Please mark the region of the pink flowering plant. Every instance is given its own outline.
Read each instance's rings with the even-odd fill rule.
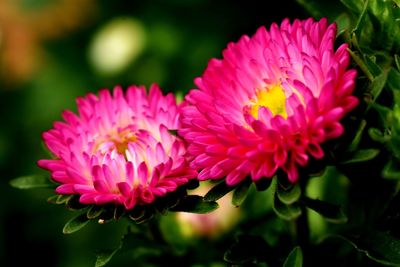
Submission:
[[[132,222],[119,247],[98,253],[95,266],[105,266],[117,252],[131,251],[136,264],[179,266],[211,266],[224,266],[228,263],[234,266],[400,266],[400,196],[398,192],[400,176],[400,27],[399,1],[358,1],[344,0],[337,3],[331,16],[322,16],[327,8],[319,2],[298,0],[314,18],[287,20],[259,27],[253,35],[244,35],[237,41],[229,43],[219,58],[210,59],[203,73],[194,80],[195,86],[179,105],[173,93],[164,94],[155,83],[148,90],[142,86],[117,87],[77,99],[77,113],[63,111],[63,121],[53,123],[53,128],[43,133],[43,141],[53,158],[38,160],[38,166],[50,172],[51,177],[34,176],[17,178],[10,183],[17,188],[54,187],[55,192],[48,202],[65,205],[78,213],[63,227],[66,234],[78,231],[91,220],[102,224],[110,221],[126,219]],[[229,198],[237,212],[231,212],[221,200]],[[181,212],[203,214],[199,216],[179,216]],[[193,192],[199,185],[209,190],[197,190]],[[325,258],[332,258],[332,265]]]

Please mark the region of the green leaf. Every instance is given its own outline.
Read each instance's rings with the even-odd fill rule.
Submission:
[[[363,253],[368,257],[373,260],[381,264],[389,266],[400,266],[400,240],[394,237],[388,233],[379,231],[368,231],[368,233],[358,236],[348,236],[342,237],[346,240],[351,244],[359,251]]]
[[[343,212],[340,206],[340,205],[333,204],[325,201],[320,200],[312,199],[305,197],[303,201],[306,207],[313,210],[322,216],[328,221],[334,223],[346,223],[348,219],[347,218],[347,217]]]
[[[303,256],[301,248],[298,246],[297,246],[290,252],[283,265],[283,267],[302,267],[303,263]]]
[[[368,4],[368,0],[366,0],[363,6],[356,25],[352,31],[353,32],[358,36],[360,36],[361,31],[364,26],[367,12]],[[348,3],[351,1],[354,3],[354,0],[348,0],[344,1],[341,2],[352,8],[355,6]],[[355,1],[359,3],[361,2],[359,1]],[[359,6],[357,6],[357,9],[359,9]]]
[[[52,182],[48,177],[37,175],[33,175],[31,176],[24,176],[11,180],[10,183],[11,186],[20,189],[25,189],[44,188],[54,188],[56,184]]]
[[[224,196],[237,187],[233,186],[228,186],[225,181],[222,181],[215,186],[209,191],[208,191],[204,197],[204,200],[207,201],[216,201]]]
[[[70,234],[75,232],[83,228],[89,221],[87,217],[86,213],[83,213],[79,215],[75,217],[74,217],[66,223],[63,229],[63,233],[66,234]]]
[[[344,32],[350,28],[350,18],[348,14],[346,13],[342,13],[334,19],[337,25],[337,30],[338,34],[336,35],[339,35]]]
[[[205,201],[203,197],[196,195],[187,195],[182,198],[177,205],[169,209],[172,211],[175,211],[186,212],[202,214],[211,212],[218,208],[219,206],[217,202],[213,201]]]
[[[290,205],[289,205],[282,203],[276,193],[275,192],[274,196],[274,200],[273,205],[272,207],[275,213],[281,218],[285,220],[293,220],[300,216],[301,214],[301,209],[298,203],[296,202]]]
[[[342,164],[347,164],[363,162],[371,160],[377,156],[379,154],[380,150],[378,149],[362,149],[364,150],[359,150],[354,153],[350,155],[350,158],[339,163]]]
[[[361,57],[355,52],[349,49],[347,49],[352,58],[355,62],[360,68],[364,73],[370,82],[374,80],[374,77],[370,71],[368,67]],[[353,37],[354,38],[355,38],[354,34]]]
[[[240,183],[233,193],[232,200],[232,204],[236,206],[240,206],[246,198],[248,194],[249,188],[252,182],[250,178],[247,179]]]
[[[107,250],[103,250],[96,253],[96,260],[95,267],[100,267],[105,266],[120,249],[120,246],[119,248],[112,250],[113,249]]]
[[[277,189],[277,196],[281,202],[287,205],[293,204],[294,203],[300,198],[301,194],[301,189],[299,184],[297,183],[293,185],[286,189],[279,185],[279,183],[278,182]]]
[[[358,147],[360,143],[361,139],[362,136],[365,128],[367,124],[366,120],[362,119],[360,123],[359,128],[358,128],[355,136],[348,148],[349,153],[350,152],[354,152]]]
[[[380,95],[385,86],[387,79],[388,75],[389,74],[385,71],[376,76],[375,76],[370,85],[368,89],[369,94],[370,93],[372,97],[372,101],[371,103],[375,102],[375,101]],[[369,69],[371,72],[371,67]],[[368,58],[369,57],[365,58],[368,59]]]
[[[396,54],[394,55],[395,63],[396,67],[399,72],[400,70],[400,56],[399,58],[398,54]]]

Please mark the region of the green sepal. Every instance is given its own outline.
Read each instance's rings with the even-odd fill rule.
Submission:
[[[88,219],[94,219],[100,216],[103,211],[104,211],[104,207],[103,206],[93,205],[89,208],[89,209],[86,214]]]
[[[50,197],[46,200],[50,203],[55,204],[61,205],[59,204],[66,204],[75,196],[73,195],[55,195]]]
[[[193,195],[188,195],[181,198],[177,205],[171,208],[170,207],[170,211],[175,211],[194,213],[203,214],[208,213],[213,211],[219,207],[218,203],[214,201],[206,201],[203,196]]]
[[[233,194],[231,203],[235,206],[239,206],[243,203],[247,196],[249,191],[249,189],[252,183],[252,179],[248,178],[247,179],[241,182],[234,191]]]
[[[262,178],[259,180],[254,182],[256,187],[256,190],[259,191],[264,191],[268,189],[271,185],[274,178]]]
[[[276,194],[279,199],[283,204],[290,205],[298,201],[301,195],[301,189],[299,184],[298,183],[294,184],[287,188],[286,189],[279,185],[279,183],[278,182]]]
[[[128,217],[135,222],[135,223],[140,224],[144,223],[152,219],[154,216],[155,211],[154,208],[150,207],[137,206],[132,210],[128,212]]]
[[[236,186],[228,186],[225,181],[224,179],[223,181],[219,183],[209,190],[204,197],[204,200],[207,201],[216,201],[218,200],[236,188]]]
[[[75,217],[74,217],[67,222],[63,228],[63,233],[66,234],[70,234],[80,230],[81,229],[85,226],[86,226],[89,221],[85,212]]]
[[[281,219],[288,220],[288,221],[293,220],[300,216],[302,212],[300,207],[298,203],[296,202],[290,205],[289,205],[282,203],[277,195],[277,193],[274,194],[274,199],[272,207],[274,211]]]

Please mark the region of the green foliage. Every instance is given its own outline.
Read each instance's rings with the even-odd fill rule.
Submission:
[[[340,206],[324,201],[313,199],[307,198],[307,197],[303,199],[305,206],[313,210],[318,213],[326,219],[327,221],[335,223],[346,223],[348,219],[347,217],[343,212]]]
[[[357,250],[365,254],[366,256],[379,263],[386,266],[400,266],[400,240],[385,232],[375,231],[370,231],[370,232],[356,236],[346,236],[345,239],[351,243]]]

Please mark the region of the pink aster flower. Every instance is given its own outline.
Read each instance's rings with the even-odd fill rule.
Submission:
[[[80,203],[101,205],[108,203],[123,205],[128,210],[138,205],[151,203],[157,198],[175,190],[190,179],[197,177],[197,172],[189,168],[184,156],[186,149],[184,142],[169,132],[169,129],[177,129],[179,125],[179,111],[181,107],[176,104],[174,96],[170,94],[163,96],[157,85],[152,85],[147,96],[145,88],[132,86],[124,93],[120,87],[115,88],[112,96],[109,90],[101,90],[98,97],[90,93],[84,98],[77,98],[78,115],[68,111],[63,112],[64,122],[54,122],[54,128],[44,133],[43,138],[46,145],[56,158],[39,160],[38,165],[50,171],[53,179],[61,184],[57,187],[56,192],[60,194],[80,194]]]
[[[236,185],[248,176],[254,181],[273,176],[279,168],[286,172],[289,180],[295,183],[298,179],[298,168],[308,164],[310,157],[321,159],[324,155],[321,144],[330,139],[336,138],[343,134],[344,129],[339,121],[358,104],[358,99],[352,95],[355,83],[356,70],[348,70],[350,60],[346,44],[341,45],[335,52],[334,45],[336,25],[327,23],[326,18],[316,22],[311,18],[303,21],[295,20],[292,25],[288,19],[284,20],[280,26],[273,24],[268,32],[263,26],[252,37],[244,36],[236,43],[230,43],[224,51],[222,60],[211,59],[202,77],[195,80],[198,89],[192,90],[186,98],[190,105],[183,109],[181,134],[189,143],[188,152],[193,158],[190,166],[200,170],[199,180],[226,178],[227,185]]]

